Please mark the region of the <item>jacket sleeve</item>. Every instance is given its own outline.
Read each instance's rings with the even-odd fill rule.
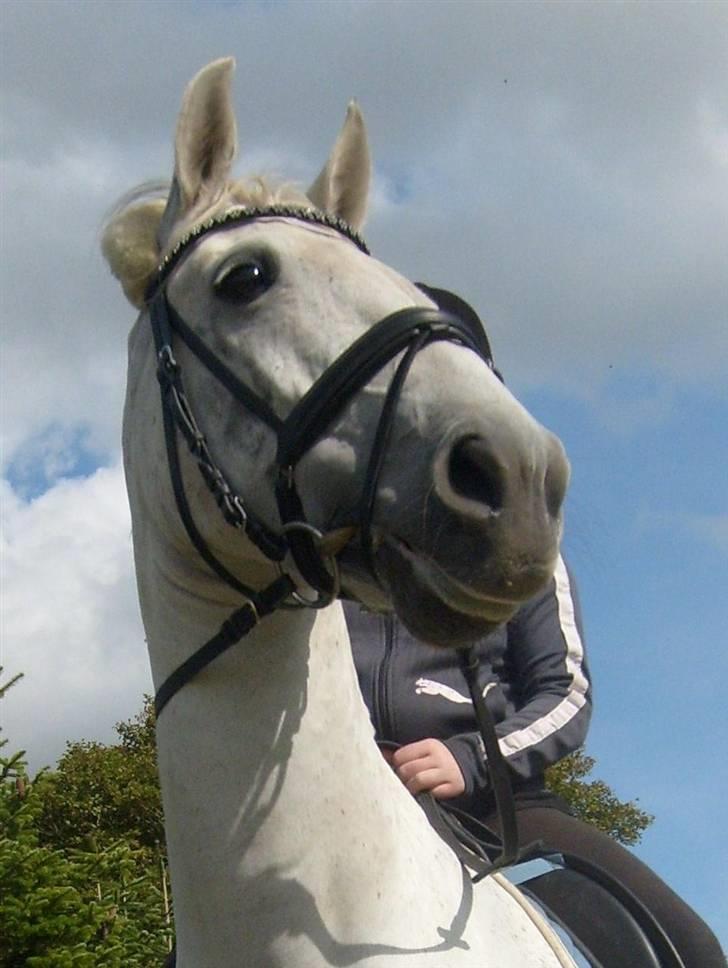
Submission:
[[[516,775],[516,783],[540,779],[546,768],[583,745],[591,714],[591,689],[584,648],[581,615],[574,580],[560,556],[553,578],[544,592],[521,607],[507,626],[507,641],[501,699],[505,694],[507,713],[496,726],[502,753]],[[490,789],[485,753],[479,734],[475,732],[457,735],[445,741],[458,762],[466,782],[465,801],[480,797]]]

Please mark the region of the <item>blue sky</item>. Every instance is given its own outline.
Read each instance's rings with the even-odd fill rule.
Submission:
[[[119,446],[126,336],[133,315],[98,256],[98,229],[105,212],[132,184],[171,174],[171,135],[183,86],[203,63],[228,53],[237,56],[236,95],[242,149],[240,170],[272,170],[307,183],[317,173],[352,96],[358,97],[368,123],[375,163],[374,200],[366,235],[376,255],[412,277],[458,291],[480,311],[509,384],[537,417],[563,437],[574,474],[567,506],[565,549],[580,581],[597,706],[587,749],[597,760],[596,775],[657,817],[637,852],[695,906],[728,944],[728,855],[720,835],[728,783],[725,764],[728,601],[728,275],[728,7],[723,3],[345,3],[5,2],[4,3],[0,17],[4,139],[0,297],[2,324],[2,661],[8,674],[23,670],[27,678],[8,697],[1,724],[12,745],[27,747],[35,767],[56,760],[67,738],[112,739],[114,722],[132,715],[151,686],[135,596]]]
[[[711,832],[720,829],[728,772],[723,751],[726,735],[724,688],[728,666],[725,650],[728,533],[714,522],[726,507],[725,462],[728,403],[709,393],[674,391],[667,411],[645,429],[638,420],[636,429],[605,427],[598,414],[545,392],[523,395],[531,410],[560,433],[572,460],[573,476],[567,507],[566,553],[579,578],[595,692],[595,715],[586,750],[598,760],[595,774],[607,780],[622,799],[635,799],[658,819],[645,835],[638,853],[695,904],[725,936],[725,897],[710,898],[699,882],[716,863],[716,874],[722,863]],[[615,380],[614,398],[626,407],[654,391],[654,383],[627,374]]]

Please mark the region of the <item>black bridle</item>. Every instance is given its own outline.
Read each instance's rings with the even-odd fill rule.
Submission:
[[[307,521],[294,474],[298,463],[357,392],[397,355],[402,353],[384,400],[369,458],[356,517],[363,551],[371,563],[372,523],[378,481],[387,448],[398,401],[415,355],[428,344],[444,340],[465,345],[493,367],[487,336],[476,314],[461,299],[444,291],[421,287],[438,304],[438,308],[412,307],[394,312],[375,324],[327,368],[283,420],[278,416],[265,399],[253,391],[209,348],[170,303],[165,289],[170,275],[198,240],[214,231],[265,217],[286,217],[336,229],[368,255],[366,244],[345,222],[312,209],[273,206],[256,209],[234,209],[193,229],[164,260],[148,293],[149,313],[156,348],[168,465],[178,510],[191,542],[211,569],[246,600],[215,636],[183,664],[162,684],[155,697],[157,716],[178,690],[209,662],[249,631],[262,618],[294,595],[298,603],[317,608],[329,604],[339,593],[336,557],[322,553],[322,534]],[[176,336],[227,390],[233,398],[272,430],[277,439],[275,495],[281,522],[278,532],[257,517],[230,485],[211,452],[185,392],[181,368],[173,349]],[[178,433],[183,437],[227,523],[245,533],[266,558],[280,566],[281,576],[261,592],[248,588],[216,558],[197,527],[185,493],[178,449]],[[298,572],[317,598],[304,597],[296,579],[282,567],[289,553]]]
[[[335,552],[325,552],[325,536],[307,521],[295,478],[296,466],[356,393],[398,354],[402,354],[386,393],[374,436],[355,519],[362,550],[376,579],[372,547],[372,523],[378,485],[401,392],[414,359],[424,347],[442,340],[463,345],[479,355],[500,379],[481,320],[470,306],[452,293],[422,285],[418,287],[435,302],[437,308],[411,307],[394,312],[373,325],[324,371],[283,420],[262,397],[253,391],[207,346],[170,303],[165,289],[170,275],[198,240],[211,232],[265,217],[290,218],[335,229],[368,255],[368,249],[359,235],[347,223],[316,210],[274,205],[263,208],[238,208],[202,223],[180,241],[162,263],[146,295],[155,345],[167,457],[177,509],[191,542],[209,567],[245,600],[212,637],[166,678],[154,696],[157,718],[176,693],[215,658],[242,639],[269,613],[291,604],[319,608],[329,604],[340,592]],[[281,522],[280,531],[275,531],[248,509],[215,461],[185,392],[181,369],[174,352],[175,335],[242,406],[270,428],[277,438],[275,495]],[[227,523],[244,533],[264,556],[279,567],[279,577],[261,591],[248,588],[217,559],[197,527],[185,492],[178,449],[180,434]],[[501,852],[494,861],[476,844],[465,848],[442,828],[442,814],[434,803],[426,812],[464,862],[482,876],[514,860],[519,850],[508,768],[499,749],[493,722],[477,683],[477,652],[461,649],[461,659],[487,753],[503,831]],[[288,554],[316,599],[302,595],[298,580],[284,569]]]

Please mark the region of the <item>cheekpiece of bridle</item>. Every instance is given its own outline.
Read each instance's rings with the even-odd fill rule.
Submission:
[[[361,236],[342,220],[315,209],[273,205],[256,208],[240,206],[203,222],[182,238],[161,264],[146,294],[156,353],[167,457],[177,509],[192,544],[212,570],[245,599],[242,604],[223,624],[218,632],[169,675],[155,694],[155,710],[158,717],[172,697],[202,669],[251,631],[261,619],[280,607],[325,607],[341,593],[336,555],[326,537],[307,520],[294,475],[298,464],[355,395],[394,358],[401,354],[387,391],[373,439],[354,524],[374,578],[372,523],[380,473],[385,459],[396,410],[409,371],[417,353],[434,342],[447,341],[467,347],[483,359],[499,378],[484,328],[473,308],[448,291],[417,284],[437,308],[415,306],[396,311],[376,323],[330,364],[288,414],[282,419],[265,399],[248,387],[205,343],[169,302],[166,289],[171,274],[199,240],[212,233],[264,218],[291,219],[335,230],[369,256],[369,251]],[[181,367],[174,350],[175,337],[182,341],[197,360],[225,387],[231,397],[270,428],[277,438],[275,495],[281,523],[277,531],[256,516],[230,484],[210,449],[185,390]],[[279,576],[261,591],[248,588],[217,559],[197,527],[185,491],[178,447],[181,435],[226,523],[245,534],[266,558],[278,566]],[[461,656],[494,777],[495,793],[504,822],[503,848],[495,863],[474,846],[456,848],[461,860],[482,876],[512,860],[518,849],[508,771],[499,751],[492,720],[479,692],[472,652]],[[443,823],[438,810],[430,808],[427,813],[436,828]]]
[[[489,342],[478,316],[463,300],[446,291],[420,286],[438,307],[409,307],[386,316],[359,338],[326,369],[284,419],[280,417],[263,397],[253,391],[213,352],[171,304],[165,291],[171,274],[198,241],[211,233],[264,218],[287,218],[336,230],[368,255],[369,251],[362,238],[345,221],[314,209],[274,205],[257,208],[233,208],[194,227],[164,259],[148,291],[147,298],[157,357],[168,465],[178,510],[192,544],[213,571],[246,599],[243,605],[230,617],[218,634],[173,673],[157,691],[155,703],[158,716],[171,697],[213,658],[248,632],[262,617],[282,605],[296,604],[316,608],[328,605],[341,592],[335,554],[327,553],[323,534],[307,520],[294,475],[298,463],[350,401],[386,364],[401,353],[387,392],[373,440],[355,522],[363,551],[376,575],[372,559],[372,523],[378,483],[400,395],[416,353],[433,342],[445,340],[467,346],[493,368]],[[277,438],[275,495],[281,522],[280,530],[274,530],[256,516],[231,486],[210,448],[186,393],[181,368],[174,350],[176,336],[236,401],[270,428]],[[246,535],[265,557],[279,566],[280,576],[261,592],[247,587],[216,558],[197,527],[184,488],[178,446],[181,434],[226,522]]]

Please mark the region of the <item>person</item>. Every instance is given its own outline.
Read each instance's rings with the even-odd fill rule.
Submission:
[[[521,845],[541,840],[550,853],[572,853],[590,859],[632,892],[663,928],[687,968],[725,968],[726,962],[718,940],[698,915],[642,862],[605,833],[576,817],[565,802],[546,787],[545,769],[584,745],[592,710],[592,692],[578,595],[572,573],[560,556],[552,580],[542,592],[518,609],[509,622],[477,643],[483,692],[496,726],[499,744],[510,768]],[[454,651],[417,641],[393,615],[368,611],[352,601],[343,604],[360,686],[382,753],[411,794],[429,792],[436,800],[447,801],[498,834],[498,821],[493,791],[468,687]]]

